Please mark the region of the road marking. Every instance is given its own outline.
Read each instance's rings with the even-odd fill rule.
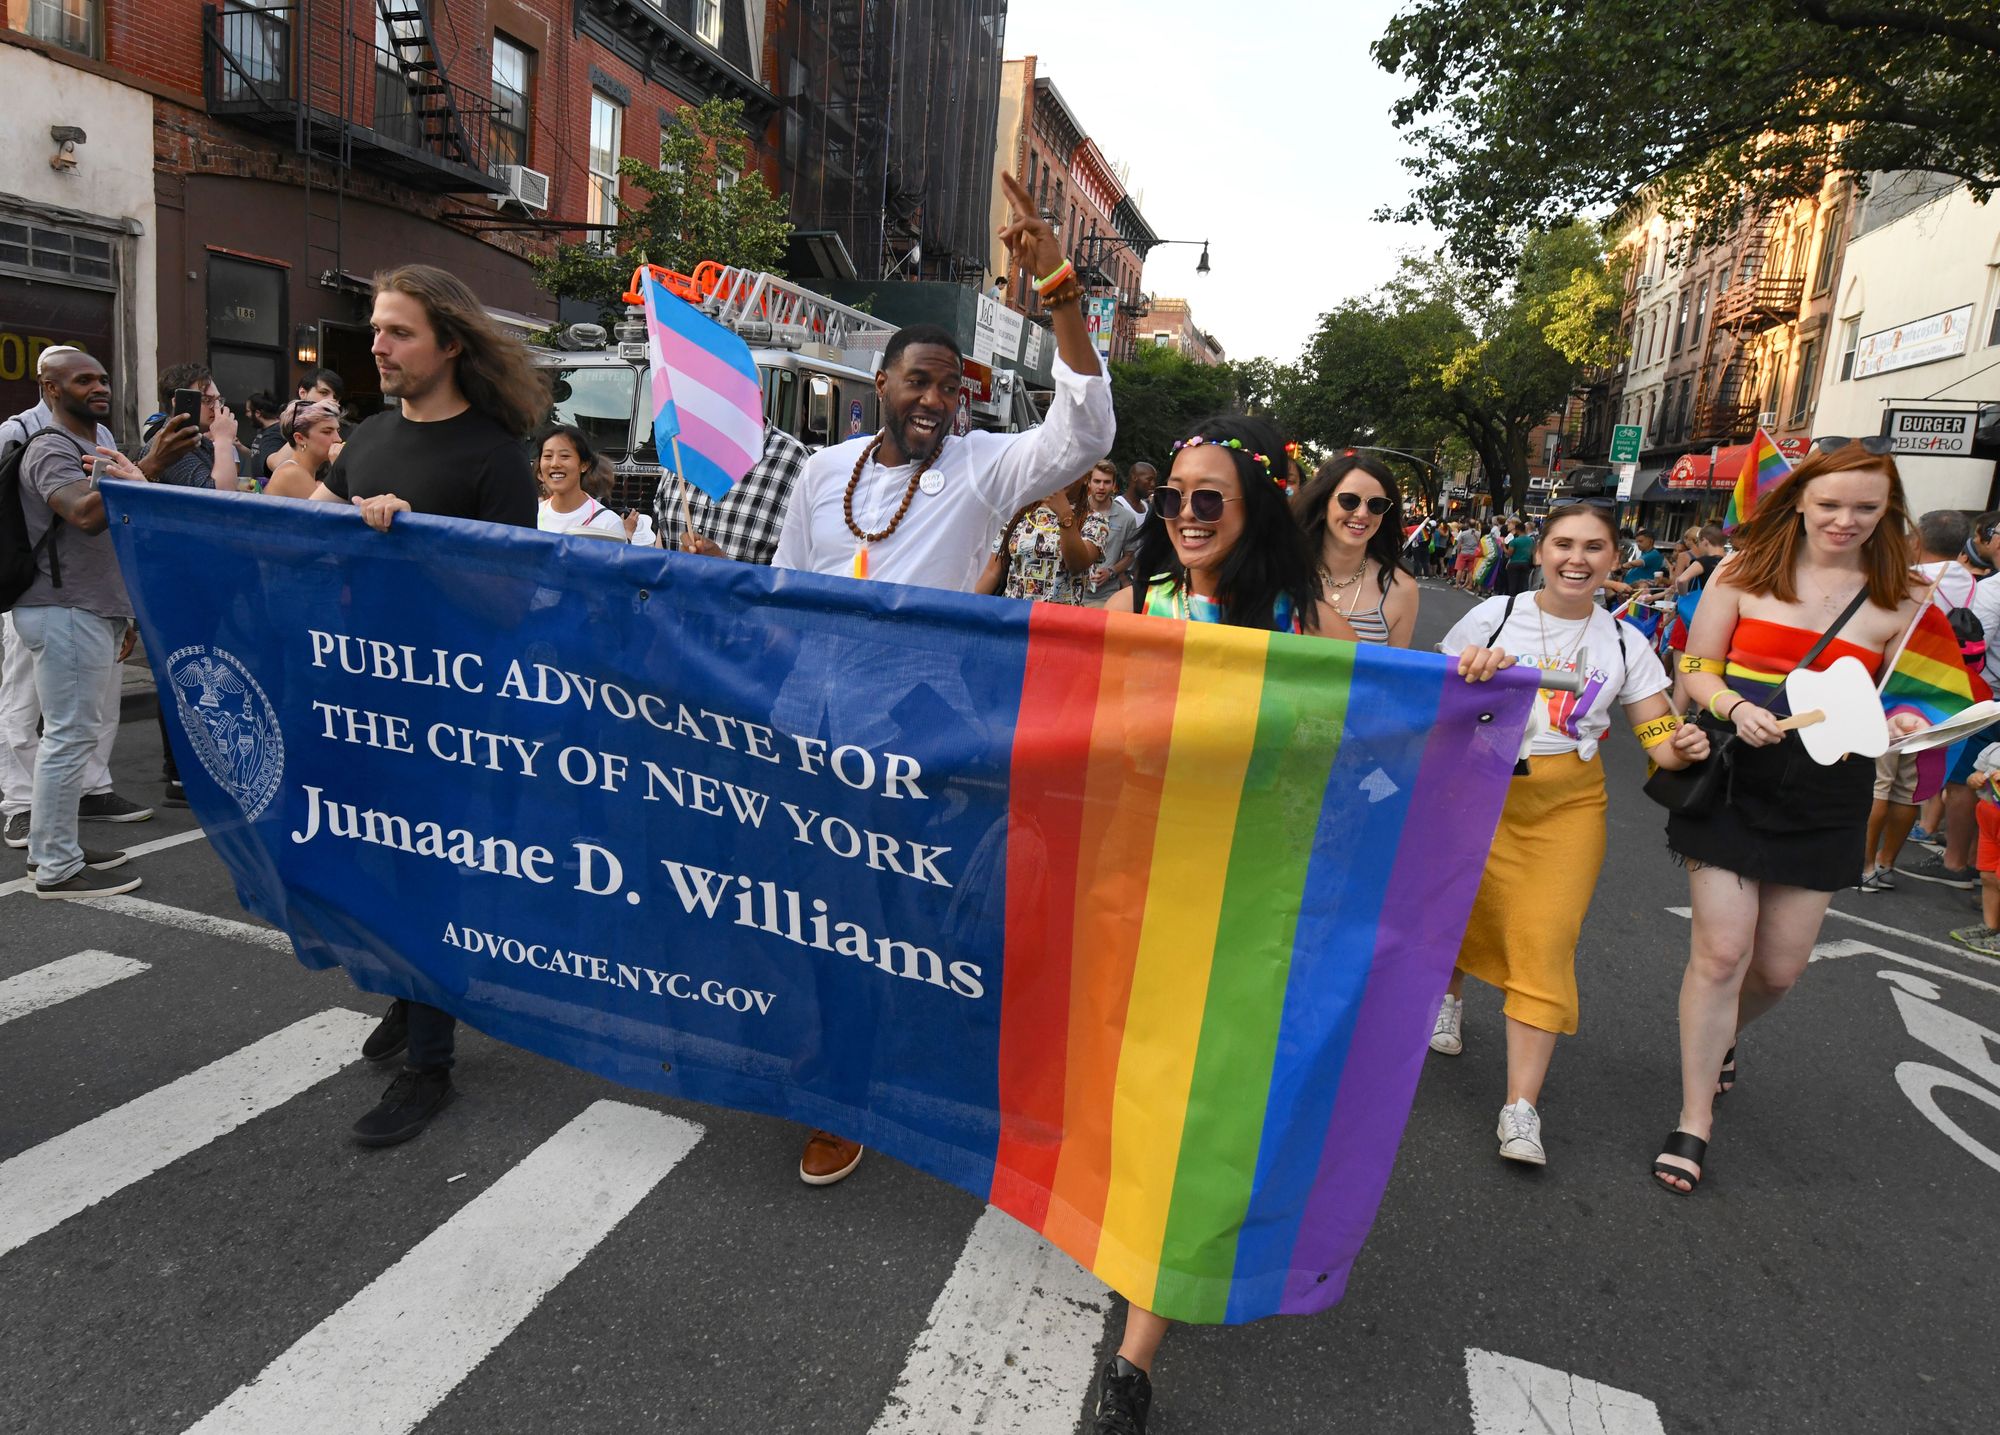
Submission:
[[[1006,1432],[1010,1435],[1071,1435],[1094,1373],[1095,1357],[1111,1302],[1110,1292],[1069,1257],[996,1208],[988,1207],[978,1220],[909,1355],[900,1378],[870,1435],[957,1435],[970,1431]]]
[[[1809,958],[1812,962],[1854,955],[1872,955],[2000,995],[2000,987],[1966,974],[1884,949],[1874,944],[1852,939],[1832,939],[1816,944]],[[1956,956],[1972,956],[1976,955],[1955,947],[1898,932],[1894,935],[1940,947]],[[1687,907],[1666,907],[1667,913],[1691,920],[1691,909]]]
[[[269,1435],[401,1435],[416,1426],[525,1318],[698,1142],[704,1129],[679,1118],[613,1101],[598,1100],[197,1423],[187,1435]]]
[[[1834,916],[1881,933],[1946,952],[1962,960],[1969,960],[2000,968],[2000,960],[1973,952],[1961,946],[1908,932],[1898,928],[1863,918],[1829,907],[1829,915]]]
[[[334,1008],[289,1026],[179,1079],[0,1163],[0,1256],[306,1090],[357,1058],[359,1045],[378,1018]]]
[[[96,908],[201,935],[224,938],[260,946],[290,956],[294,950],[290,938],[275,929],[230,918],[175,907],[127,895],[92,900]]]
[[[197,828],[124,848],[128,859],[137,858],[195,841],[204,839],[207,835],[203,829]],[[0,896],[21,892],[32,892],[34,885],[33,876],[26,876],[0,884]]]
[[[149,969],[146,963],[94,949],[87,950],[0,981],[0,1024],[76,997]]]
[[[1639,1395],[1589,1381],[1562,1371],[1480,1349],[1466,1349],[1466,1368],[1475,1435],[1665,1435],[1656,1405]]]

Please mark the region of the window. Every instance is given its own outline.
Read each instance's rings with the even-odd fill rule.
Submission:
[[[1843,321],[1841,339],[1842,351],[1838,376],[1840,381],[1846,381],[1852,378],[1858,344],[1859,317]]]
[[[716,188],[718,193],[722,193],[733,187],[741,177],[740,171],[726,165],[718,164],[716,172]]]
[[[2000,300],[1997,300],[1993,308],[1993,312],[1989,326],[1989,334],[1986,342],[1986,346],[2000,345]]]
[[[1689,339],[1690,344],[1699,343],[1703,329],[1708,303],[1708,283],[1704,280],[1697,288],[1696,299]]]
[[[601,92],[593,90],[591,94],[589,154],[588,219],[592,224],[612,224],[617,222],[618,165],[621,152],[622,108]]]
[[[1815,267],[1811,292],[1816,295],[1824,293],[1831,287],[1845,213],[1840,206],[1835,206],[1828,211]]]
[[[29,0],[27,33],[34,38],[92,57],[99,55],[100,17],[100,0]]]
[[[285,318],[287,272],[279,267],[211,254],[207,265],[207,320],[208,358],[216,386],[227,402],[238,403],[252,391],[284,392],[290,367]]]
[[[493,39],[492,72],[493,100],[498,109],[492,120],[491,158],[495,164],[524,165],[529,164],[531,124],[529,89],[533,52],[497,31]]]
[[[704,42],[712,46],[720,46],[723,33],[722,0],[694,0],[693,7],[694,28],[698,37]]]
[[[1814,338],[1804,341],[1801,347],[1798,365],[1797,385],[1789,420],[1792,425],[1801,423],[1812,406],[1814,386],[1817,380],[1817,368],[1819,359],[1820,339]]]
[[[423,146],[423,132],[417,116],[415,102],[399,59],[398,44],[413,47],[422,42],[425,33],[422,21],[397,20],[392,27],[378,5],[375,16],[374,54],[376,86],[374,114],[377,131],[413,149]]]
[[[35,279],[62,276],[62,281],[77,280],[109,287],[113,282],[111,244],[105,239],[80,232],[45,228],[21,222],[0,222],[0,266],[9,266]]]
[[[1684,291],[1681,296],[1679,310],[1672,343],[1672,352],[1678,356],[1686,341],[1692,301],[1691,295]]]

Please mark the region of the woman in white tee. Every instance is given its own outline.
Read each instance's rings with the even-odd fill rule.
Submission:
[[[641,546],[654,546],[656,537],[649,517],[635,510],[623,516],[604,506],[590,490],[602,491],[602,463],[583,431],[571,426],[558,426],[545,432],[537,450],[536,475],[545,496],[538,509],[538,527],[543,531],[563,533],[589,532],[623,540]]]
[[[1617,561],[1617,536],[1606,513],[1589,505],[1571,505],[1550,515],[1538,550],[1545,583],[1540,590],[1486,600],[1467,613],[1439,646],[1459,658],[1459,671],[1475,682],[1517,662],[1583,675],[1579,693],[1545,689],[1529,754],[1512,784],[1447,994],[1436,1021],[1430,1047],[1449,1056],[1462,1051],[1461,988],[1468,973],[1505,990],[1509,1089],[1497,1128],[1500,1156],[1537,1165],[1546,1164],[1537,1105],[1558,1034],[1573,1034],[1577,1026],[1576,946],[1606,849],[1604,777],[1596,752],[1619,706],[1658,766],[1678,769],[1707,756],[1707,735],[1672,715],[1669,678],[1646,640],[1596,604],[1593,597]]]

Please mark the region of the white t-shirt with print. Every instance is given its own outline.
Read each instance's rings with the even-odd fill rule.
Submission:
[[[1537,757],[1572,752],[1591,761],[1611,723],[1613,708],[1635,703],[1671,688],[1671,681],[1646,638],[1635,629],[1620,634],[1628,626],[1596,606],[1586,619],[1561,619],[1542,613],[1532,594],[1519,595],[1498,636],[1493,635],[1509,600],[1493,597],[1475,606],[1452,628],[1440,645],[1440,652],[1454,656],[1471,646],[1499,647],[1525,665],[1548,670],[1583,670],[1587,678],[1581,693],[1544,689],[1539,694],[1547,709],[1548,727],[1534,739],[1529,753]]]

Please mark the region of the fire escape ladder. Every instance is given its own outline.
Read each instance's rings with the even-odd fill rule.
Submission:
[[[376,0],[395,62],[411,100],[414,116],[423,144],[441,157],[469,168],[481,168],[457,104],[422,0]]]
[[[344,24],[344,7],[336,0],[299,0],[297,55],[298,102],[295,113],[295,150],[301,161],[304,208],[303,240],[305,272],[323,284],[331,284],[342,269],[345,192],[353,157],[352,126],[349,117],[354,88]]]

